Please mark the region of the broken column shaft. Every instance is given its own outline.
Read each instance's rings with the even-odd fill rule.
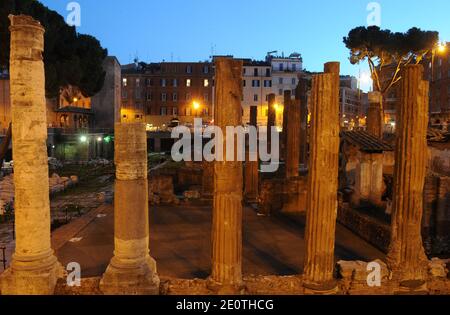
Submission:
[[[245,200],[249,203],[254,203],[258,202],[259,188],[259,169],[258,152],[252,152],[248,151],[251,149],[248,145],[247,158],[245,168],[245,179],[244,194]],[[252,106],[250,110],[250,126],[257,128],[257,106]],[[256,161],[250,159],[252,155],[256,156]]]
[[[48,160],[46,143],[47,133],[45,89],[45,78],[43,58],[44,42],[44,29],[40,23],[28,16],[10,16],[11,24],[10,84],[12,113],[12,142],[14,165],[15,205],[15,224],[16,246],[12,260],[11,267],[0,276],[0,291],[5,295],[52,294],[61,268],[51,248],[51,223],[49,193]]]
[[[156,273],[156,263],[149,253],[149,225],[148,202],[147,161],[147,138],[145,123],[115,123],[115,157],[116,173],[114,203],[114,239],[115,246],[114,255],[99,285],[104,294],[122,294],[129,295],[133,294],[152,295],[159,293],[159,279]]]
[[[366,121],[367,132],[372,135],[382,140],[383,135],[384,113],[383,115],[382,104],[383,98],[380,92],[371,92],[368,94],[369,100],[369,104],[368,113]]]
[[[391,242],[388,257],[388,263],[394,274],[400,282],[402,287],[417,288],[424,284],[427,270],[427,259],[424,252],[421,234],[421,225],[423,210],[423,192],[426,172],[427,154],[428,97],[429,86],[427,82],[423,80],[423,67],[419,65],[413,65],[405,67],[402,83],[402,96],[398,113],[398,123],[395,159],[392,231]]]
[[[235,161],[227,161],[226,157],[228,145],[219,143],[223,148],[224,161],[216,161],[214,167],[215,174],[214,183],[215,182],[212,230],[212,272],[209,283],[210,288],[221,293],[239,293],[243,286],[242,279],[242,209],[243,179],[242,162],[237,161],[235,149]],[[227,137],[227,126],[236,126],[241,125],[242,115],[241,101],[242,95],[242,61],[222,57],[215,60],[216,71],[216,98],[215,124],[222,130],[225,140]],[[237,148],[235,140],[234,147]]]
[[[308,290],[320,293],[330,293],[335,291],[336,283],[333,277],[334,261],[335,232],[338,200],[337,202],[338,178],[339,146],[339,63],[329,63],[325,65],[325,74],[313,75],[311,107],[312,118],[311,125],[311,147],[310,168],[308,182],[307,215],[305,236],[306,242],[306,252],[304,274],[304,287]]]

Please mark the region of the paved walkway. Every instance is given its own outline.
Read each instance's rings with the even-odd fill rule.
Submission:
[[[150,246],[152,256],[156,259],[160,276],[188,279],[193,278],[206,278],[210,271],[210,258],[211,208],[206,206],[182,206],[176,207],[153,207],[150,212]],[[288,218],[282,217],[266,217],[258,216],[252,209],[246,208],[244,212],[243,231],[243,273],[249,275],[288,275],[301,273],[304,260],[305,245],[304,240],[304,226]],[[100,215],[91,216],[89,222],[86,227],[78,232],[74,233],[79,227],[68,234],[72,240],[60,246],[57,252],[60,262],[66,265],[70,262],[79,262],[82,269],[82,277],[99,276],[104,272],[112,256],[114,239],[113,232],[113,210],[110,206],[102,208]],[[370,261],[379,258],[384,258],[384,254],[343,227],[338,224],[336,236],[336,260],[354,260],[358,259]]]

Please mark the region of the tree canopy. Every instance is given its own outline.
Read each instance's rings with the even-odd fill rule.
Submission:
[[[383,30],[376,26],[362,27],[353,28],[343,40],[346,46],[350,51],[350,60],[352,64],[357,64],[367,59],[375,86],[376,90],[384,94],[395,84],[401,79],[401,71],[404,66],[413,63],[419,63],[428,55],[432,53],[438,43],[439,37],[439,33],[434,31],[424,31],[415,27],[404,33],[387,30]],[[383,69],[388,66],[393,67],[392,77],[384,82],[381,82],[380,75]]]
[[[107,50],[103,48],[97,39],[88,35],[78,34],[75,28],[68,25],[62,16],[46,7],[36,0],[0,0],[0,67],[6,70],[9,66],[10,46],[10,35],[9,28],[10,22],[8,18],[8,14],[25,14],[34,17],[45,27],[45,46],[44,57],[46,80],[46,95],[53,98],[58,95],[60,90],[70,85],[78,87],[84,96],[89,97],[99,92],[104,83],[105,73],[101,65],[107,54]]]

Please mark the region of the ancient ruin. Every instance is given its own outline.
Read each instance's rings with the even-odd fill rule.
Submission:
[[[248,127],[242,122],[246,62],[253,67],[252,74],[270,77],[271,63],[213,56],[214,75],[211,68],[196,69],[209,77],[199,81],[205,90],[214,84],[214,118],[200,126],[203,131],[212,126],[220,128],[226,141],[215,143],[215,153],[222,152],[224,160],[207,161],[177,160],[163,148],[168,146],[160,131],[155,139],[151,136],[153,125],[144,123],[140,114],[119,113],[111,139],[95,134],[95,148],[108,141],[114,148],[114,161],[72,163],[61,177],[51,166],[60,162],[48,158],[53,147],[48,140],[44,61],[44,27],[36,20],[26,15],[10,16],[11,46],[10,65],[13,161],[9,162],[10,173],[0,178],[0,219],[7,210],[13,221],[0,221],[5,227],[0,234],[11,238],[7,247],[0,246],[3,269],[0,278],[0,295],[59,295],[84,294],[107,295],[313,295],[450,294],[450,260],[445,259],[449,249],[450,167],[447,134],[429,127],[429,82],[424,80],[424,65],[409,65],[402,69],[401,91],[395,134],[385,135],[382,93],[369,93],[366,129],[343,130],[340,115],[340,62],[327,62],[322,73],[308,73],[313,78],[293,77],[297,89],[278,89],[278,99],[284,97],[283,130],[280,136],[282,160],[277,171],[264,173],[263,151],[254,152],[249,144],[252,134],[246,133],[245,162],[238,160],[238,136],[226,127],[265,131],[266,127],[258,124],[259,113],[267,117],[268,144],[277,144],[271,135],[281,108],[274,93],[266,93],[268,106],[250,106],[250,123]],[[85,199],[87,184],[109,188],[91,193],[96,200],[95,207],[83,213],[76,205],[66,204],[65,223],[61,223],[61,210],[54,210],[53,197],[63,198],[77,184],[81,190],[67,198]],[[83,270],[76,286],[70,282],[70,264],[78,264]],[[142,83],[149,89],[153,82],[126,81],[119,75],[119,89],[131,84],[133,91]],[[98,180],[90,182],[69,172],[80,169],[94,173]],[[202,104],[194,100],[185,111],[201,111]],[[280,73],[296,72],[282,63],[277,65]],[[266,82],[253,83],[255,88],[269,88],[274,83]],[[86,167],[90,163],[106,164],[105,169]],[[88,146],[89,138],[83,133],[78,141]],[[233,139],[234,156],[230,157],[229,139]],[[265,142],[264,133],[258,133],[257,143]],[[192,135],[192,126],[182,126],[188,135]],[[193,71],[187,65],[182,75]],[[179,87],[180,83],[174,80],[171,87]],[[137,61],[132,67],[145,67]]]

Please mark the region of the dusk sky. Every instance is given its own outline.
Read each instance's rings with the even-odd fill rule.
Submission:
[[[144,62],[175,61],[203,61],[208,59],[211,54],[225,54],[263,60],[267,52],[276,50],[287,55],[295,51],[303,55],[305,69],[312,71],[321,71],[325,61],[341,61],[342,73],[358,76],[359,71],[366,72],[366,66],[352,66],[348,60],[349,54],[341,39],[355,26],[367,25],[367,5],[372,1],[366,0],[317,0],[313,1],[299,0],[285,0],[281,1],[265,0],[132,0],[77,0],[81,7],[81,25],[77,31],[95,35],[109,51],[109,55],[116,55],[122,64],[130,63],[136,56]],[[397,31],[405,31],[413,26],[428,30],[439,30],[441,41],[450,41],[450,0],[380,0],[381,10],[381,27]],[[70,0],[41,0],[44,4],[66,17],[68,13],[66,7]]]

